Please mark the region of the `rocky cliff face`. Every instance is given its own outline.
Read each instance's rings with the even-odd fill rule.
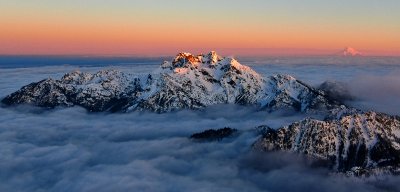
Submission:
[[[381,171],[388,171],[394,173],[398,173],[400,169],[400,117],[386,115],[386,114],[371,112],[360,112],[354,113],[341,115],[339,118],[328,119],[324,121],[308,118],[277,130],[266,128],[262,136],[253,146],[255,149],[265,151],[276,150],[291,151],[311,156],[319,159],[328,160],[331,164],[331,168],[340,172],[345,172],[357,174],[372,174]]]
[[[288,75],[277,75],[264,78],[250,68],[229,57],[224,58],[211,51],[209,54],[195,56],[189,53],[180,53],[170,62],[166,61],[162,63],[157,73],[139,76],[131,75],[115,70],[104,70],[93,74],[78,72],[69,73],[59,80],[47,79],[27,85],[3,99],[2,102],[9,105],[18,104],[28,104],[51,108],[58,106],[70,106],[79,105],[91,111],[119,111],[148,110],[158,112],[164,112],[182,109],[197,109],[216,104],[233,103],[244,105],[255,105],[265,109],[272,110],[288,108],[300,111],[327,109],[335,108],[338,103],[325,96],[324,92],[311,87]]]

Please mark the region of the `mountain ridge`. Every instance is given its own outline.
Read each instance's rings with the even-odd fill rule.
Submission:
[[[263,77],[249,67],[241,64],[235,59],[231,57],[222,57],[213,51],[207,54],[195,55],[184,52],[180,53],[171,61],[164,61],[160,66],[156,74],[132,75],[115,70],[103,70],[93,74],[76,71],[65,74],[60,80],[47,79],[24,86],[19,90],[5,97],[2,102],[8,105],[23,104],[29,104],[49,108],[60,106],[68,107],[78,105],[92,111],[118,111],[127,112],[137,110],[148,110],[156,112],[165,112],[183,109],[199,109],[216,104],[225,104],[234,103],[244,105],[256,105],[261,108],[271,110],[287,108],[305,112],[309,110],[330,109],[335,107],[339,104],[327,98],[324,92],[316,89],[288,75],[276,75],[268,77]]]
[[[253,144],[253,149],[260,151],[275,151],[275,150],[299,153],[320,159],[330,161],[329,167],[335,171],[357,176],[367,176],[379,174],[383,172],[388,172],[392,174],[400,174],[400,117],[369,111],[364,112],[359,110],[343,108],[334,112],[324,120],[318,120],[309,117],[286,126],[276,129],[272,129],[267,126],[262,126],[264,130],[261,137]]]

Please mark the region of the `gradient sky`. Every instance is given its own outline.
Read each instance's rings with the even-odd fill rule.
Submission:
[[[205,52],[212,49],[230,54],[327,54],[350,46],[371,55],[400,55],[400,0],[256,0],[203,0],[199,1],[179,0],[40,0],[0,0],[0,54],[126,54],[133,55],[174,54],[180,51]]]

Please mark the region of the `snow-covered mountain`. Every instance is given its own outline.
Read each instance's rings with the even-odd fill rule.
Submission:
[[[47,79],[27,85],[4,98],[2,102],[9,105],[18,104],[28,104],[51,108],[58,106],[70,106],[79,105],[91,111],[122,111],[145,110],[160,112],[182,109],[197,109],[216,104],[233,103],[245,105],[256,105],[262,108],[270,110],[289,108],[302,111],[331,109],[337,107],[338,103],[327,97],[324,92],[316,89],[288,75],[276,75],[268,77],[262,77],[249,67],[241,64],[232,57],[222,57],[213,52],[203,55],[193,55],[189,53],[180,53],[170,62],[165,60],[155,74],[143,75],[132,75],[114,70],[105,70],[92,74],[77,71],[67,74],[59,80]]]
[[[323,121],[309,118],[303,120],[281,128],[277,130],[266,128],[262,136],[253,146],[255,149],[264,151],[279,150],[296,152],[314,157],[320,159],[328,161],[331,168],[337,171],[353,175],[366,175],[377,174],[385,172],[396,173],[398,174],[400,170],[400,117],[373,112],[362,112],[358,110],[342,108],[343,109],[336,109],[336,114]]]
[[[346,47],[346,48],[337,54],[340,56],[363,56],[363,54],[355,49],[351,47]]]

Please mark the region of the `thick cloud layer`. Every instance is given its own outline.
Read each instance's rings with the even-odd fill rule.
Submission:
[[[183,111],[165,114],[142,113],[116,114],[93,113],[89,114],[83,109],[78,107],[45,111],[41,109],[24,106],[0,109],[0,191],[362,191],[399,190],[399,177],[361,179],[347,178],[331,174],[315,161],[291,154],[279,153],[253,153],[249,147],[258,137],[253,127],[264,124],[277,128],[303,118],[305,116],[285,111],[270,113],[244,107],[229,105],[218,105],[202,111]],[[389,102],[379,103],[379,98],[390,98],[400,93],[396,87],[398,80],[395,75],[390,75],[390,71],[394,71],[400,67],[393,65],[389,67],[373,65],[369,66],[355,65],[348,66],[338,65],[294,65],[290,64],[284,65],[271,64],[263,65],[252,63],[253,68],[266,75],[281,72],[291,74],[309,83],[317,85],[326,80],[338,80],[348,84],[354,95],[363,99],[363,106],[372,106],[380,104],[382,110],[387,111],[397,103]],[[43,67],[20,69],[0,69],[0,97],[3,97],[24,85],[48,77],[58,78],[77,67],[66,66],[58,67]],[[195,142],[188,139],[191,134],[211,128],[220,128],[227,126],[238,129],[240,133],[238,137],[225,139],[220,142]],[[145,73],[153,71],[155,66],[125,66],[116,68],[133,73]],[[84,71],[96,71],[100,69],[96,67],[78,68]],[[371,93],[370,85],[376,85],[376,90]],[[383,87],[379,82],[386,82]]]
[[[370,183],[328,174],[327,170],[318,167],[312,168],[310,161],[293,155],[268,153],[264,154],[252,153],[250,147],[257,137],[253,127],[262,124],[284,124],[303,117],[293,116],[278,119],[277,114],[268,114],[264,112],[257,112],[247,108],[232,106],[222,106],[210,110],[200,111],[184,111],[167,114],[135,113],[125,114],[89,114],[81,108],[60,109],[49,111],[23,107],[15,108],[1,108],[0,143],[0,191],[38,191],[42,190],[61,191],[225,191],[279,191],[296,190],[300,191],[319,190],[329,191],[376,190],[377,183],[387,187],[390,183],[375,180]],[[220,142],[194,142],[187,138],[192,134],[209,128],[218,128],[225,126],[238,128],[241,134],[236,138],[225,139]]]
[[[360,99],[352,103],[356,106],[368,110],[375,110],[395,115],[400,115],[400,70],[396,70],[389,74],[383,75],[370,75],[358,76],[349,83],[351,94]]]
[[[400,115],[400,75],[400,70],[391,73],[383,75],[373,75],[369,74],[363,75],[358,75],[347,81],[327,81],[323,83],[318,87],[326,92],[329,97],[342,102],[350,106],[365,110],[371,110],[385,113],[393,115]]]

